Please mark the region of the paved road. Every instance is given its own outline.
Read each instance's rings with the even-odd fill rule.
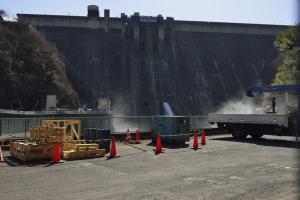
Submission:
[[[235,141],[228,135],[207,138],[208,144],[196,151],[188,148],[193,145],[193,139],[186,145],[181,146],[162,144],[167,149],[164,154],[155,155],[152,150],[154,147],[149,140],[144,140],[142,144],[135,145],[147,150],[146,152],[118,143],[116,144],[117,152],[122,157],[114,159],[99,158],[71,161],[67,161],[61,164],[52,165],[47,161],[24,163],[10,156],[8,151],[3,152],[6,163],[0,163],[0,199],[131,199],[210,199],[299,199],[300,195],[299,188],[299,177],[300,145],[292,142],[293,138],[289,137],[266,136],[260,140],[250,138],[240,141]]]

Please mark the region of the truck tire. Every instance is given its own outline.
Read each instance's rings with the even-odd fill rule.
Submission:
[[[250,134],[251,137],[255,139],[257,139],[261,138],[264,134]]]
[[[244,139],[248,136],[247,135],[244,131],[243,127],[239,125],[234,125],[232,129],[231,128],[232,136],[236,139]]]

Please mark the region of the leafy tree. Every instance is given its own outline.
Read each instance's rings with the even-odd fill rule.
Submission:
[[[55,83],[58,77],[55,73],[55,70],[53,70],[49,72],[44,78],[45,82],[48,83],[52,84]]]
[[[277,67],[277,72],[273,81],[271,85],[275,86],[276,85],[282,85],[299,84],[300,82],[300,46],[300,24],[297,25],[289,28],[279,36],[277,36],[275,42],[274,41],[274,46],[278,48],[278,50],[282,52],[281,53],[278,57],[280,58],[281,62],[278,63],[276,67]]]
[[[282,33],[282,35],[276,37],[276,39],[274,43],[274,46],[278,48],[279,51],[289,50],[293,50],[294,48],[299,46],[300,29],[300,25],[299,24],[293,27],[289,27],[286,31]]]
[[[273,63],[275,67],[276,71],[275,77],[272,81],[271,85],[274,86],[285,85],[289,85],[300,84],[300,24],[289,28],[280,35],[275,38],[274,46],[278,49],[280,53]],[[269,105],[269,98],[275,94],[273,93],[264,93],[264,98],[263,105]],[[278,95],[285,93],[283,92],[277,92]]]

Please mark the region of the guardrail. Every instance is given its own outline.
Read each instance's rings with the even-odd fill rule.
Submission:
[[[58,111],[24,111],[14,110],[0,109],[0,113],[18,114],[25,115],[41,115],[46,114],[44,115],[55,114],[113,114],[113,112],[111,111],[80,111],[76,110]]]

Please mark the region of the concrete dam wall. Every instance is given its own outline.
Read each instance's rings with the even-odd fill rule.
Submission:
[[[132,22],[122,13],[120,18],[110,18],[106,9],[104,18],[83,17],[32,15],[18,14],[19,20],[31,23],[38,30],[43,31],[50,42],[54,42],[61,53],[69,71],[80,87],[88,93],[93,93],[95,97],[106,97],[110,95],[112,109],[115,115],[160,115],[164,114],[163,102],[167,102],[175,115],[206,115],[210,112],[214,112],[224,102],[236,96],[241,90],[244,94],[247,87],[263,85],[268,85],[274,77],[274,70],[271,63],[279,54],[273,45],[275,38],[286,26],[201,22],[175,21],[171,18],[163,19],[159,14],[155,22],[144,22],[137,12],[131,16]]]

